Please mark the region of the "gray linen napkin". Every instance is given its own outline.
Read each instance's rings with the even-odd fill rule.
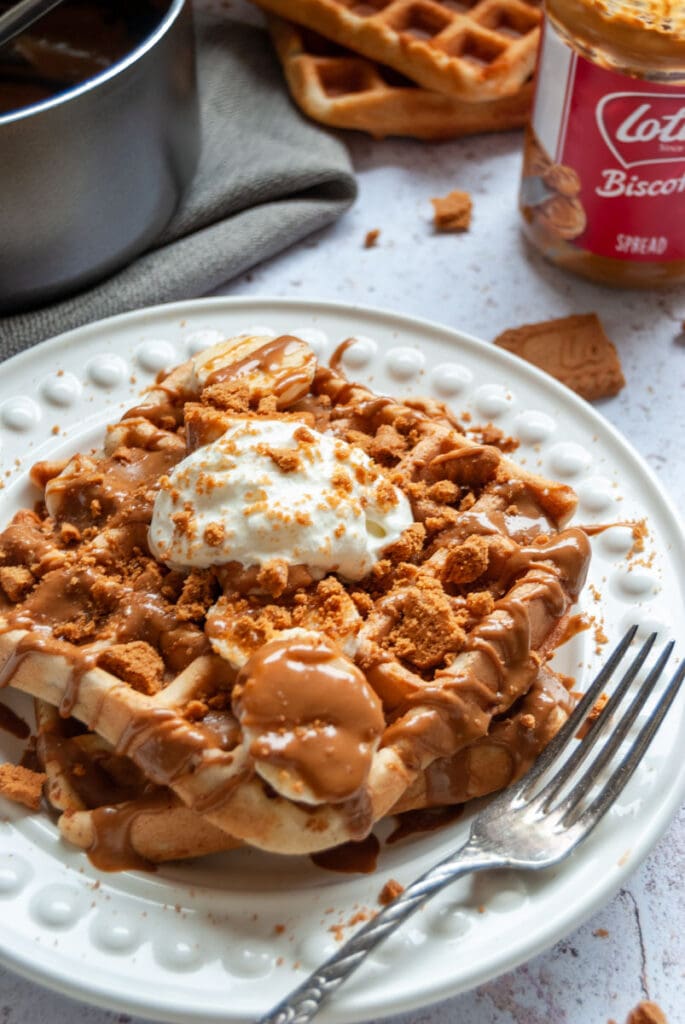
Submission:
[[[0,318],[0,359],[4,359],[38,341],[87,322],[151,304],[197,296],[207,292],[336,219],[352,202],[357,192],[347,152],[338,140],[306,121],[292,105],[265,31],[209,13],[196,12],[198,35],[198,64],[203,146],[198,172],[184,201],[154,248],[111,277],[76,295],[37,310]]]

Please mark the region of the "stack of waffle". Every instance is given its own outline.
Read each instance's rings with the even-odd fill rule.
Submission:
[[[270,28],[293,99],[311,118],[331,126],[363,130],[374,136],[403,135],[430,141],[519,127],[525,123],[532,98],[531,78],[535,64],[541,22],[541,0],[282,0],[255,0],[269,15]]]
[[[388,813],[462,802],[505,786],[529,766],[567,716],[572,699],[545,661],[564,635],[565,621],[584,580],[590,550],[583,530],[564,526],[576,507],[571,488],[527,473],[484,438],[467,437],[445,407],[431,400],[396,401],[349,382],[336,370],[318,364],[310,347],[298,339],[240,336],[196,356],[149,390],[140,404],[108,429],[103,452],[35,466],[31,475],[45,497],[35,510],[20,511],[0,535],[0,681],[38,699],[38,753],[63,834],[105,868],[203,854],[243,843],[283,854],[310,853],[363,837]],[[356,583],[333,570],[321,576],[275,558],[261,567],[217,556],[208,568],[178,569],[155,556],[149,525],[162,491],[177,503],[171,520],[182,539],[200,530],[171,478],[237,422],[254,432],[263,420],[295,425],[299,448],[273,450],[269,458],[310,458],[313,430],[332,438],[339,461],[349,445],[369,459],[379,491],[392,483],[411,504],[413,522]],[[342,744],[351,757],[331,757],[331,745]]]

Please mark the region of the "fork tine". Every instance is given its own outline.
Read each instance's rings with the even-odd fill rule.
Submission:
[[[685,659],[676,671],[654,710],[640,731],[636,739],[595,799],[577,820],[575,824],[590,832],[616,800],[632,776],[667,713],[674,701],[685,678]]]
[[[658,634],[653,633],[647,639],[638,654],[629,665],[616,689],[598,717],[592,723],[582,742],[578,744],[573,753],[564,764],[563,769],[553,776],[537,796],[541,810],[547,810],[558,792],[587,758],[601,736],[605,734],[616,709],[623,699],[651,650]]]
[[[649,673],[625,712],[617,723],[605,745],[567,795],[556,807],[554,811],[563,813],[563,821],[568,822],[581,799],[592,789],[600,772],[611,760],[627,735],[635,720],[654,690],[663,673],[674,646],[674,642],[667,644],[658,660]],[[608,704],[595,724],[601,725],[604,732],[611,713]],[[575,766],[571,767],[571,758],[567,764],[568,772],[564,771],[567,779],[571,776]],[[594,739],[598,737],[600,730],[595,728]],[[546,799],[545,808],[549,806],[550,800]]]
[[[578,704],[567,721],[521,781],[519,785],[514,791],[515,799],[525,798],[541,776],[555,761],[571,741],[584,721],[623,658],[637,631],[637,626],[632,626],[620,641],[595,679],[592,685]]]

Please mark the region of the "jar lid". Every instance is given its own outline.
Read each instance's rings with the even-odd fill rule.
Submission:
[[[547,0],[548,13],[561,23],[567,32],[581,44],[609,55],[611,65],[624,65],[626,70],[667,72],[672,69],[674,77],[685,77],[685,0]]]

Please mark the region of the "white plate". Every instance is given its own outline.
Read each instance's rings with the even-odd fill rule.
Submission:
[[[590,582],[601,598],[586,589],[581,607],[600,618],[613,640],[634,620],[643,634],[658,626],[664,635],[685,636],[682,584],[685,546],[682,529],[647,467],[621,437],[583,401],[547,377],[507,353],[443,327],[382,312],[325,303],[222,298],[177,304],[122,316],[77,330],[17,356],[3,365],[0,444],[6,480],[0,496],[0,523],[35,497],[25,477],[32,461],[98,445],[104,424],[116,418],[156,373],[222,337],[257,327],[302,335],[325,357],[349,334],[360,339],[346,354],[349,374],[391,394],[431,394],[473,413],[476,423],[491,420],[523,440],[515,458],[575,486],[581,498],[577,520],[584,523],[647,517],[651,533],[641,565],[625,559],[632,540],[628,529],[612,529],[594,539]],[[49,820],[3,803],[0,825],[0,897],[4,901],[0,956],[11,967],[32,979],[93,1003],[167,1021],[243,1021],[264,1012],[337,945],[333,929],[376,907],[381,886],[392,877],[406,884],[465,837],[467,821],[383,849],[375,875],[347,876],[320,871],[306,858],[282,859],[244,850],[149,874],[99,874],[84,856],[63,844]],[[413,1008],[470,988],[540,952],[587,917],[617,889],[666,828],[685,788],[683,702],[672,711],[644,765],[596,833],[564,867],[535,876],[502,872],[467,880],[441,895],[389,940],[338,994],[324,1019],[354,1021]],[[557,667],[577,677],[582,690],[599,659],[592,634],[585,631],[559,652]],[[2,733],[0,756],[12,759],[20,747]],[[27,708],[20,696],[7,691],[3,698]]]

